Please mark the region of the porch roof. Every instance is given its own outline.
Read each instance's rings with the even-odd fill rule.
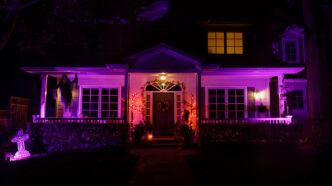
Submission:
[[[52,75],[73,74],[92,74],[90,75],[99,74],[114,74],[112,75],[124,74],[126,70],[127,66],[128,65],[118,64],[109,64],[111,65],[106,65],[106,67],[21,67],[21,70],[33,74],[47,74]]]
[[[304,67],[263,67],[247,68],[249,67],[243,68],[220,68],[216,66],[214,67],[216,68],[204,68],[204,66],[203,65],[202,71],[202,75],[220,75],[241,76],[283,76],[286,74],[295,74],[300,72],[304,70]]]

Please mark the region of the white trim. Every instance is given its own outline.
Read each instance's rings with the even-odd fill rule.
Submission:
[[[228,93],[227,89],[243,89],[244,91],[244,118],[248,118],[248,113],[247,104],[248,106],[247,99],[247,87],[249,86],[205,86],[205,103],[204,101],[205,107],[205,118],[209,118],[209,107],[208,96],[209,98],[208,91],[210,89],[225,89],[225,106],[228,105]],[[225,111],[225,118],[229,118],[228,115],[228,106],[227,107]]]
[[[253,76],[267,76],[269,77],[282,75],[287,74],[293,74],[301,72],[305,68],[303,67],[260,67],[246,68],[234,67],[236,68],[230,67],[231,68],[226,67],[225,68],[213,69],[202,69],[202,77],[208,75],[212,75],[233,76],[240,76],[244,77]]]
[[[100,85],[80,85],[79,88],[79,111],[78,115],[79,117],[83,116],[82,113],[82,89],[85,88],[97,88],[99,89],[98,98],[98,118],[102,117],[101,116],[101,89],[103,88],[118,89],[118,105],[117,118],[121,118],[121,97],[122,93],[121,86],[116,86],[104,85],[106,86]]]
[[[180,91],[168,91],[164,92],[160,91],[145,91],[145,96],[144,98],[146,102],[146,95],[150,95],[150,119],[151,125],[153,122],[153,94],[156,93],[173,93],[174,98],[173,96],[174,114],[174,123],[176,123],[177,112],[177,108],[176,106],[177,102],[176,97],[178,95],[180,95],[180,122],[182,118],[182,116],[181,114],[183,109],[182,108],[183,105],[182,102],[183,97],[182,94],[184,92]],[[145,113],[146,111],[146,106],[145,108]],[[146,119],[145,117],[144,119]],[[146,115],[145,116],[146,118]]]
[[[41,75],[42,80],[41,91],[41,99],[40,104],[41,102],[40,109],[40,118],[45,118],[46,116],[46,107],[47,97],[48,75],[44,74]]]

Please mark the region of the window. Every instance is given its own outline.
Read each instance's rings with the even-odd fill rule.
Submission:
[[[224,36],[224,32],[208,32],[208,53],[213,54],[223,54],[225,53],[225,49],[224,44],[225,46]]]
[[[150,121],[151,115],[151,97],[149,93],[147,96],[146,94],[146,122],[148,123],[152,122]]]
[[[304,109],[304,105],[303,92],[302,90],[295,90],[291,91],[291,101],[292,109]]]
[[[181,121],[181,95],[176,95],[176,121],[179,122]]]
[[[208,53],[211,54],[243,54],[243,33],[241,32],[208,32]]]
[[[297,48],[296,41],[285,41],[285,60],[288,61],[297,61]]]
[[[244,90],[242,89],[228,89],[228,117],[231,118],[244,118]]]
[[[225,88],[221,89],[208,89],[208,93],[209,113],[209,118],[244,118],[245,108],[245,104],[244,89],[228,89]]]
[[[84,88],[82,92],[82,112],[83,116],[96,117],[98,117],[98,113],[99,95],[99,89]]]
[[[82,91],[82,112],[83,116],[92,117],[109,117],[114,118],[118,116],[119,105],[118,100],[119,102],[119,92],[117,88],[83,88]]]

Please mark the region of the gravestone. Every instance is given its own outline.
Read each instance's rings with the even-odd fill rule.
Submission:
[[[12,161],[19,160],[29,157],[30,155],[29,150],[28,152],[25,148],[25,141],[29,139],[29,135],[27,134],[23,134],[23,129],[19,129],[16,136],[14,136],[11,140],[12,143],[17,143],[17,146],[18,150],[15,154],[13,158],[9,159]]]

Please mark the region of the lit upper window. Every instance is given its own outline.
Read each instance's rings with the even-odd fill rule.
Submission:
[[[241,32],[208,32],[208,53],[211,54],[243,54],[243,33]]]

